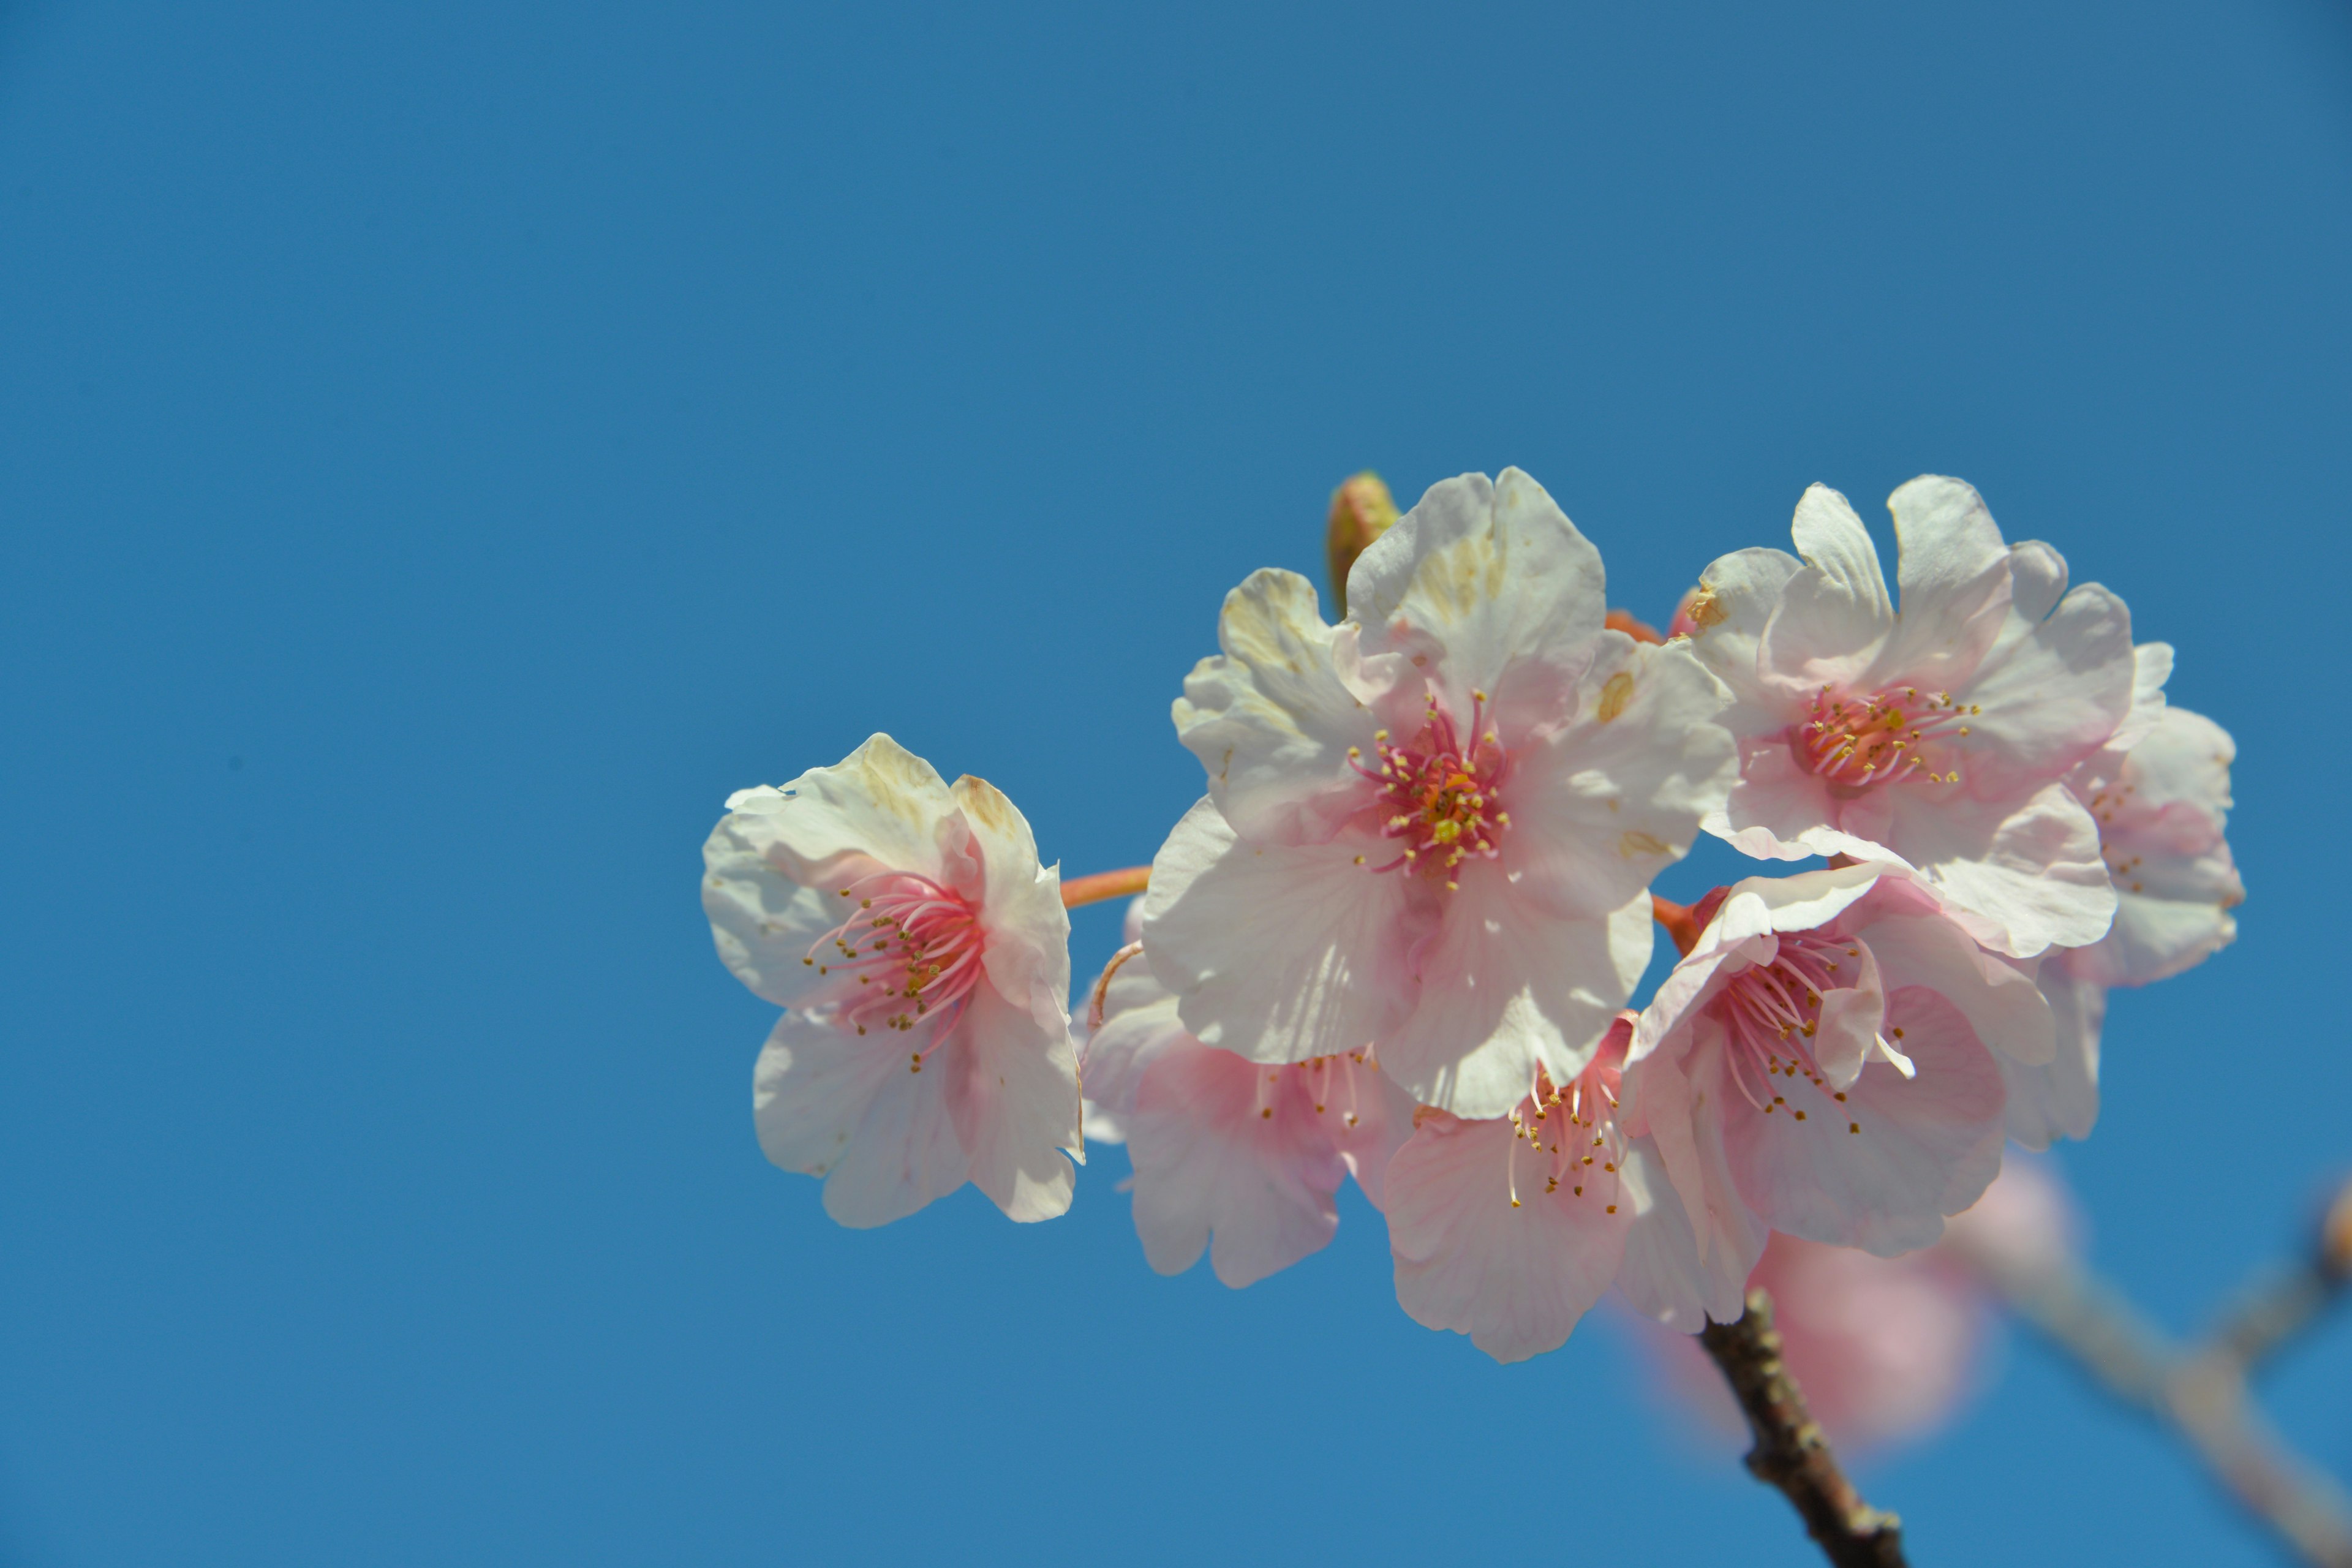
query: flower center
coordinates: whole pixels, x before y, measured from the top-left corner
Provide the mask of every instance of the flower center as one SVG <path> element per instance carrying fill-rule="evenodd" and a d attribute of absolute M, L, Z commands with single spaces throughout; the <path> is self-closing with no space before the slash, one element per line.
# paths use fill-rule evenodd
<path fill-rule="evenodd" d="M 1799 763 L 1833 785 L 1855 789 L 1917 777 L 1931 783 L 1955 783 L 1959 776 L 1948 755 L 1951 740 L 1969 736 L 1969 727 L 1960 721 L 1979 711 L 1975 706 L 1962 706 L 1944 692 L 1924 693 L 1912 687 L 1889 688 L 1873 694 L 1836 695 L 1832 688 L 1825 687 L 1813 698 L 1809 716 L 1792 727 L 1788 739 Z"/>
<path fill-rule="evenodd" d="M 1523 1140 L 1530 1148 L 1547 1195 L 1566 1189 L 1575 1200 L 1591 1195 L 1611 1214 L 1618 1213 L 1618 1185 L 1624 1151 L 1616 1119 L 1622 1073 L 1623 1040 L 1612 1035 L 1585 1070 L 1563 1086 L 1555 1086 L 1540 1068 L 1532 1091 L 1509 1116 L 1515 1138 L 1510 1147 L 1508 1179 L 1511 1206 L 1521 1206 L 1516 1167 Z"/>
<path fill-rule="evenodd" d="M 1831 1087 L 1821 1069 L 1811 1043 L 1818 1032 L 1824 993 L 1839 988 L 1840 960 L 1860 958 L 1859 948 L 1811 931 L 1779 933 L 1777 956 L 1769 963 L 1750 965 L 1733 975 L 1709 1005 L 1727 1031 L 1727 1064 L 1733 1081 L 1749 1103 L 1768 1114 L 1788 1107 L 1774 1080 L 1801 1078 L 1842 1105 L 1848 1095 Z M 1796 1121 L 1808 1120 L 1805 1109 L 1790 1109 Z M 1849 1121 L 1849 1131 L 1859 1132 L 1858 1124 Z"/>
<path fill-rule="evenodd" d="M 826 975 L 842 975 L 832 994 L 840 1018 L 864 1036 L 871 1026 L 909 1032 L 919 1022 L 937 1021 L 923 1049 L 914 1052 L 910 1071 L 920 1071 L 925 1056 L 942 1040 L 981 976 L 983 939 L 975 911 L 962 897 L 918 874 L 884 870 L 839 889 L 841 898 L 858 900 L 856 912 L 815 942 L 804 961 Z M 819 964 L 818 952 L 829 943 L 835 953 Z"/>
<path fill-rule="evenodd" d="M 1402 841 L 1402 853 L 1375 871 L 1406 868 L 1445 877 L 1447 887 L 1455 887 L 1452 873 L 1467 858 L 1495 858 L 1499 834 L 1510 825 L 1507 813 L 1502 810 L 1499 785 L 1508 762 L 1493 729 L 1482 729 L 1485 692 L 1475 692 L 1467 743 L 1432 696 L 1423 726 L 1409 742 L 1393 744 L 1386 729 L 1375 732 L 1377 767 L 1366 765 L 1358 748 L 1350 748 L 1351 766 L 1378 787 L 1383 837 Z"/>

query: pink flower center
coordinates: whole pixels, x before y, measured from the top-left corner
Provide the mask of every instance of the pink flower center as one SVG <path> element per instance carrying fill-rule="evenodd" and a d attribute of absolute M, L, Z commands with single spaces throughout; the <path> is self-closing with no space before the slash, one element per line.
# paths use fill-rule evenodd
<path fill-rule="evenodd" d="M 1915 778 L 1932 783 L 1957 783 L 1959 775 L 1948 756 L 1953 740 L 1969 735 L 1969 726 L 1960 721 L 1979 710 L 1955 702 L 1947 692 L 1923 693 L 1912 687 L 1889 688 L 1873 694 L 1837 695 L 1826 686 L 1814 697 L 1809 716 L 1790 728 L 1789 737 L 1791 751 L 1803 766 L 1833 785 L 1854 789 Z"/>
<path fill-rule="evenodd" d="M 1768 1114 L 1788 1107 L 1783 1096 L 1775 1092 L 1775 1079 L 1802 1079 L 1841 1104 L 1848 1096 L 1830 1088 L 1811 1046 L 1818 1032 L 1823 995 L 1845 984 L 1838 978 L 1842 960 L 1859 959 L 1861 949 L 1814 931 L 1779 933 L 1777 956 L 1769 963 L 1749 965 L 1734 974 L 1708 1005 L 1728 1032 L 1727 1064 L 1732 1079 L 1749 1103 Z M 1790 1112 L 1799 1122 L 1807 1120 L 1807 1110 L 1796 1108 Z"/>
<path fill-rule="evenodd" d="M 910 1032 L 919 1022 L 936 1021 L 924 1049 L 914 1053 L 911 1071 L 919 1071 L 925 1056 L 944 1037 L 981 975 L 984 942 L 976 912 L 961 896 L 918 874 L 885 870 L 840 889 L 841 897 L 859 900 L 856 912 L 816 942 L 803 963 L 817 966 L 821 974 L 842 976 L 832 994 L 841 1020 L 865 1035 L 872 1026 Z M 820 965 L 817 953 L 830 942 L 835 953 Z"/>
<path fill-rule="evenodd" d="M 1410 742 L 1393 744 L 1386 729 L 1375 732 L 1378 767 L 1366 766 L 1358 749 L 1350 748 L 1351 766 L 1377 786 L 1382 836 L 1402 841 L 1402 854 L 1374 870 L 1417 869 L 1432 876 L 1443 874 L 1451 889 L 1454 871 L 1466 858 L 1496 858 L 1499 836 L 1510 824 L 1498 788 L 1509 761 L 1492 729 L 1482 730 L 1485 692 L 1476 692 L 1466 744 L 1451 719 L 1431 697 L 1426 722 Z"/>
<path fill-rule="evenodd" d="M 1584 1071 L 1563 1086 L 1554 1086 L 1547 1074 L 1538 1068 L 1534 1089 L 1509 1116 L 1514 1133 L 1508 1175 L 1511 1206 L 1521 1206 L 1516 1167 L 1522 1141 L 1530 1147 L 1547 1194 L 1566 1189 L 1575 1200 L 1591 1195 L 1611 1214 L 1617 1213 L 1619 1172 L 1623 1161 L 1623 1144 L 1616 1122 L 1624 1047 L 1622 1038 L 1612 1036 Z"/>

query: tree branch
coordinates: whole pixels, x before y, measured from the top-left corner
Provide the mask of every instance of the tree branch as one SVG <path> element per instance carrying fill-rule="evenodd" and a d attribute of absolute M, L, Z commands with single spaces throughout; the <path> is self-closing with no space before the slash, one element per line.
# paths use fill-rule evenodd
<path fill-rule="evenodd" d="M 2116 1289 L 2069 1257 L 2013 1254 L 1959 1242 L 1960 1253 L 2014 1310 L 2074 1359 L 2114 1396 L 2149 1415 L 2181 1438 L 2237 1501 L 2270 1528 L 2304 1560 L 2321 1568 L 2352 1568 L 2352 1500 L 2337 1483 L 2300 1458 L 2275 1434 L 2249 1398 L 2247 1381 L 2253 1370 L 2344 1295 L 2352 1255 L 2352 1186 L 2347 1186 L 2330 1212 L 2310 1259 L 2264 1282 L 2228 1313 L 2201 1344 L 2181 1346 L 2150 1323 Z"/>
<path fill-rule="evenodd" d="M 1745 1461 L 1753 1476 L 1784 1492 L 1802 1518 L 1809 1532 L 1835 1568 L 1906 1568 L 1897 1517 L 1869 1507 L 1845 1476 L 1782 1360 L 1780 1338 L 1773 1328 L 1771 1298 L 1759 1289 L 1748 1291 L 1743 1316 L 1732 1324 L 1708 1323 L 1698 1341 L 1721 1368 L 1748 1423 L 1755 1442 Z"/>

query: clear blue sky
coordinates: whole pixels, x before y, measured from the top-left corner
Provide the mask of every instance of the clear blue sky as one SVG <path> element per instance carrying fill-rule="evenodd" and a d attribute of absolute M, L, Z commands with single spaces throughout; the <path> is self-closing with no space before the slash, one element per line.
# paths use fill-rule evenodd
<path fill-rule="evenodd" d="M 2352 415 L 2352 12 L 2315 0 L 2076 5 L 992 7 L 15 5 L 0 20 L 0 1557 L 40 1568 L 171 1563 L 1118 1563 L 1812 1562 L 1785 1504 L 1653 1413 L 1625 1338 L 1596 1324 L 1559 1354 L 1505 1370 L 1396 1310 L 1378 1222 L 1356 1203 L 1331 1250 L 1247 1292 L 1147 1270 L 1105 1151 L 1061 1222 L 1015 1228 L 971 1190 L 881 1233 L 841 1232 L 752 1140 L 750 1068 L 772 1014 L 719 967 L 696 901 L 698 846 L 730 790 L 836 760 L 874 729 L 1006 788 L 1071 873 L 1145 860 L 1201 784 L 1165 714 L 1230 585 L 1261 563 L 1314 570 L 1329 487 L 1369 464 L 1406 496 L 1465 468 L 1528 468 L 1601 546 L 1618 601 L 1657 618 L 1717 552 L 1778 541 L 1807 481 L 1836 483 L 1865 510 L 1922 469 L 1973 479 L 2012 537 L 2048 538 L 2181 653 L 2173 694 L 2237 733 L 2242 940 L 2199 973 L 2115 1004 L 2103 1127 L 2063 1162 L 2094 1211 L 2098 1260 L 2184 1327 L 2289 1242 L 2313 1192 L 2352 1158 L 2340 905 L 2347 880 L 2344 616 Z M 1944 1440 L 1865 1472 L 1924 1563 L 2269 1561 L 2181 1461 L 2018 1342 L 2003 1379 Z M 2278 1366 L 2273 1406 L 2313 1457 L 2352 1476 L 2352 1318 Z M 1114 945 L 1113 910 L 1079 918 L 1081 971 Z"/>

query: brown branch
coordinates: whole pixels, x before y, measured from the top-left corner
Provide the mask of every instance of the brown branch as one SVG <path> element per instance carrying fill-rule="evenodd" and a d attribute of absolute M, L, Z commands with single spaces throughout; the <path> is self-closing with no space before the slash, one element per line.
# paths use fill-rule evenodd
<path fill-rule="evenodd" d="M 1749 1290 L 1743 1317 L 1731 1324 L 1708 1323 L 1698 1341 L 1721 1368 L 1748 1423 L 1755 1442 L 1745 1461 L 1752 1475 L 1785 1494 L 1804 1521 L 1809 1533 L 1836 1568 L 1906 1568 L 1898 1518 L 1868 1506 L 1845 1476 L 1782 1360 L 1780 1338 L 1773 1328 L 1771 1299 L 1764 1290 Z"/>

